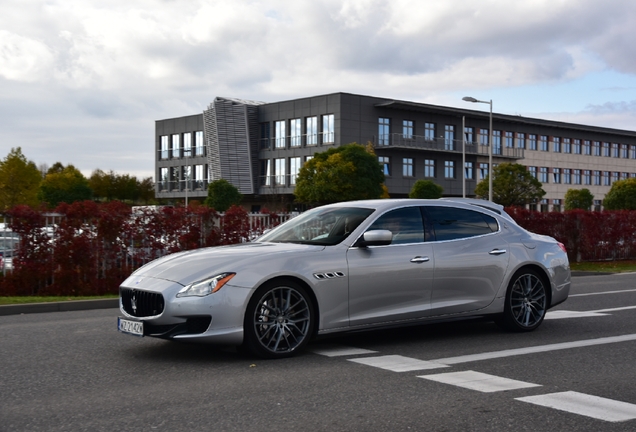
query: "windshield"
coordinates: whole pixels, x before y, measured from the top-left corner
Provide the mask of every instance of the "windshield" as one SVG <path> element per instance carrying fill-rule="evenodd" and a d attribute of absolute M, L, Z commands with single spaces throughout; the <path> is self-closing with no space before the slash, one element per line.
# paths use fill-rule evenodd
<path fill-rule="evenodd" d="M 320 207 L 306 212 L 278 227 L 256 240 L 257 242 L 296 243 L 322 245 L 335 245 L 347 238 L 374 210 L 370 209 L 350 207 L 342 207 L 330 208 Z"/>

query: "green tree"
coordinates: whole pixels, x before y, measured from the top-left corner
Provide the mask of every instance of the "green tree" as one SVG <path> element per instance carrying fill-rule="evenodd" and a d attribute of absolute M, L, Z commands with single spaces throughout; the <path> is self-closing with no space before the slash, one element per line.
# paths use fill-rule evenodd
<path fill-rule="evenodd" d="M 568 189 L 565 195 L 565 210 L 572 210 L 576 209 L 589 210 L 593 203 L 594 195 L 586 188 L 581 189 Z"/>
<path fill-rule="evenodd" d="M 139 182 L 139 200 L 146 204 L 155 200 L 155 190 L 154 183 L 152 177 L 146 177 Z"/>
<path fill-rule="evenodd" d="M 214 209 L 220 212 L 224 212 L 233 205 L 238 205 L 242 200 L 242 196 L 237 188 L 226 180 L 224 179 L 219 179 L 209 183 L 208 188 L 208 195 L 204 203 L 205 205 Z"/>
<path fill-rule="evenodd" d="M 409 194 L 409 198 L 430 199 L 437 199 L 442 197 L 443 191 L 443 187 L 430 180 L 425 180 L 421 179 L 416 181 L 411 190 Z"/>
<path fill-rule="evenodd" d="M 603 202 L 604 208 L 608 210 L 636 210 L 636 178 L 627 178 L 629 179 L 620 180 L 613 183 Z"/>
<path fill-rule="evenodd" d="M 87 180 L 80 171 L 70 164 L 65 167 L 59 163 L 55 163 L 49 170 L 42 182 L 38 194 L 38 198 L 49 206 L 54 207 L 63 202 L 69 203 L 91 199 L 92 195 L 92 191 Z"/>
<path fill-rule="evenodd" d="M 381 198 L 385 192 L 383 188 L 384 174 L 371 145 L 366 147 L 356 143 L 352 143 L 321 152 L 315 153 L 313 157 L 300 169 L 295 190 L 296 200 L 303 203 L 322 204 L 353 200 Z"/>
<path fill-rule="evenodd" d="M 38 189 L 42 180 L 42 175 L 34 162 L 28 161 L 22 152 L 19 146 L 17 149 L 13 148 L 11 150 L 4 160 L 0 160 L 0 211 L 5 211 L 19 204 L 28 205 L 35 208 L 38 204 Z"/>
<path fill-rule="evenodd" d="M 493 201 L 504 206 L 521 206 L 540 199 L 547 193 L 543 190 L 541 183 L 527 171 L 526 167 L 520 164 L 502 163 L 493 168 Z M 478 184 L 475 189 L 475 194 L 482 198 L 488 199 L 489 177 L 488 176 Z"/>

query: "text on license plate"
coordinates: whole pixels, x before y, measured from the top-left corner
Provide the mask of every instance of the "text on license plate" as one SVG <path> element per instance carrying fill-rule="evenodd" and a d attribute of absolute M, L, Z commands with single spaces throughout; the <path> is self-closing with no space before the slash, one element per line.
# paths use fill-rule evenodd
<path fill-rule="evenodd" d="M 121 332 L 138 336 L 143 336 L 143 322 L 139 321 L 128 320 L 123 318 L 118 317 L 118 330 Z"/>

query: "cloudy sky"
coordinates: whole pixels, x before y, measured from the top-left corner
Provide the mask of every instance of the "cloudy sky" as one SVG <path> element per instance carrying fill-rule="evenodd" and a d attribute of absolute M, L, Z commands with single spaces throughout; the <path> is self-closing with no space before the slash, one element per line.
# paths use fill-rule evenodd
<path fill-rule="evenodd" d="M 471 105 L 461 101 L 463 95 L 493 101 L 495 112 L 625 129 L 636 130 L 636 1 L 630 0 L 143 0 L 2 0 L 0 7 L 0 158 L 5 158 L 11 148 L 20 146 L 27 158 L 39 164 L 71 163 L 88 175 L 97 168 L 144 177 L 153 175 L 154 120 L 201 113 L 217 95 L 269 102 L 342 91 L 450 106 L 488 110 L 488 105 Z"/>

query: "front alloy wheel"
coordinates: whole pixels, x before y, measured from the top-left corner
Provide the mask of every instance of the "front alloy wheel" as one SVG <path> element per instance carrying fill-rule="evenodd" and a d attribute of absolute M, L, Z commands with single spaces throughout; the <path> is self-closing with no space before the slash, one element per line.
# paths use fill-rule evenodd
<path fill-rule="evenodd" d="M 269 358 L 277 358 L 290 356 L 299 351 L 307 344 L 312 334 L 314 321 L 313 305 L 304 288 L 292 281 L 285 281 L 274 284 L 268 284 L 257 291 L 250 301 L 246 313 L 244 327 L 246 348 L 258 356 Z"/>
<path fill-rule="evenodd" d="M 509 330 L 520 332 L 531 331 L 537 328 L 542 322 L 545 316 L 547 307 L 547 291 L 546 286 L 542 279 L 534 270 L 528 269 L 524 269 L 515 274 L 511 280 L 506 296 L 504 312 L 501 321 L 502 326 Z"/>

